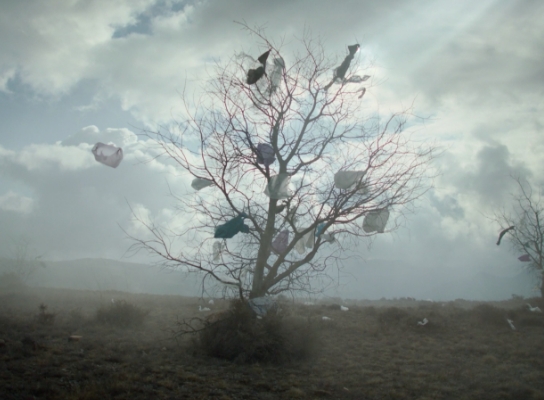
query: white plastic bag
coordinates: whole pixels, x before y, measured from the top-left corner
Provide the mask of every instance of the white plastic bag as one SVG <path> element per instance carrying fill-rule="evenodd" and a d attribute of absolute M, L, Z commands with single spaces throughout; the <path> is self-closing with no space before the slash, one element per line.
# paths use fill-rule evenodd
<path fill-rule="evenodd" d="M 290 197 L 290 192 L 289 188 L 290 180 L 290 176 L 286 173 L 281 173 L 271 177 L 270 180 L 265 189 L 264 194 L 273 199 L 286 199 Z"/>
<path fill-rule="evenodd" d="M 207 179 L 195 178 L 192 182 L 191 184 L 192 188 L 198 191 L 206 187 L 213 185 L 213 182 Z"/>
<path fill-rule="evenodd" d="M 355 184 L 361 180 L 365 176 L 366 171 L 338 171 L 334 176 L 334 181 L 337 188 L 343 189 L 347 189 Z"/>
<path fill-rule="evenodd" d="M 295 246 L 296 251 L 301 255 L 305 253 L 307 249 L 312 249 L 314 245 L 315 237 L 315 230 L 311 230 L 311 231 L 305 234 L 302 238 L 298 240 Z"/>
<path fill-rule="evenodd" d="M 219 262 L 221 259 L 221 254 L 224 248 L 225 247 L 223 242 L 221 241 L 215 241 L 213 245 L 213 261 L 215 262 Z"/>
<path fill-rule="evenodd" d="M 382 210 L 374 211 L 369 212 L 365 217 L 363 221 L 363 230 L 367 233 L 376 232 L 383 233 L 389 217 L 389 212 L 386 208 Z"/>
<path fill-rule="evenodd" d="M 270 94 L 274 93 L 280 85 L 282 76 L 283 69 L 285 68 L 285 63 L 283 58 L 279 57 L 274 59 L 274 66 L 272 71 L 269 75 L 270 80 L 269 91 Z"/>
<path fill-rule="evenodd" d="M 92 153 L 94 154 L 95 160 L 110 167 L 115 168 L 119 165 L 123 158 L 123 153 L 122 149 L 115 146 L 99 142 L 94 145 L 92 149 Z"/>

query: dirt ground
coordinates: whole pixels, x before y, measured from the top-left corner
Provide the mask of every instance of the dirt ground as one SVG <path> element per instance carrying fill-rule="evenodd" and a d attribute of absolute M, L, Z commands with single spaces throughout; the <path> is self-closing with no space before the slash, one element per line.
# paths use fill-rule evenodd
<path fill-rule="evenodd" d="M 507 302 L 487 304 L 458 301 L 445 303 L 405 300 L 346 302 L 349 311 L 340 311 L 340 304 L 282 305 L 286 312 L 312 319 L 319 343 L 310 359 L 282 365 L 234 363 L 205 356 L 196 351 L 190 338 L 174 340 L 177 321 L 204 315 L 197 310 L 199 305 L 212 308 L 211 312 L 227 308 L 227 302 L 217 300 L 212 306 L 206 300 L 173 296 L 140 295 L 117 292 L 99 292 L 28 288 L 23 290 L 0 292 L 0 399 L 366 399 L 544 399 L 544 314 L 528 311 L 527 302 L 544 309 L 541 299 L 514 299 Z M 149 312 L 141 327 L 129 328 L 100 324 L 95 318 L 98 308 L 111 305 L 113 300 L 118 302 L 123 300 Z M 510 327 L 505 318 L 512 320 L 516 330 Z M 82 336 L 77 340 L 68 340 L 71 335 Z M 425 317 L 429 322 L 425 325 L 418 325 Z M 40 304 L 46 305 L 47 309 L 40 311 Z"/>

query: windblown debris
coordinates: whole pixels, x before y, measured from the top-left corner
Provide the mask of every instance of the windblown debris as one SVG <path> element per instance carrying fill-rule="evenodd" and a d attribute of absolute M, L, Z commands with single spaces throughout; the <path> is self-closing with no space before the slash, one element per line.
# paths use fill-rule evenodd
<path fill-rule="evenodd" d="M 121 148 L 114 145 L 106 144 L 99 142 L 93 146 L 92 151 L 96 161 L 116 169 L 121 162 L 123 158 L 123 152 Z"/>
<path fill-rule="evenodd" d="M 421 321 L 419 321 L 416 323 L 420 326 L 424 326 L 429 322 L 427 318 L 425 318 Z"/>
<path fill-rule="evenodd" d="M 500 245 L 502 239 L 504 235 L 508 232 L 513 229 L 515 229 L 515 226 L 511 226 L 505 229 L 500 232 L 498 240 L 496 244 L 496 245 Z"/>
<path fill-rule="evenodd" d="M 192 180 L 191 186 L 192 188 L 198 191 L 206 187 L 210 186 L 214 184 L 213 181 L 206 179 L 200 178 L 196 178 Z"/>
<path fill-rule="evenodd" d="M 258 164 L 262 164 L 267 167 L 274 163 L 276 159 L 275 156 L 274 150 L 270 144 L 264 143 L 259 143 L 256 148 L 257 162 Z"/>
<path fill-rule="evenodd" d="M 334 176 L 334 182 L 336 187 L 342 189 L 347 189 L 361 181 L 367 171 L 338 171 Z"/>
<path fill-rule="evenodd" d="M 248 303 L 250 307 L 255 313 L 256 315 L 261 317 L 266 315 L 270 312 L 278 312 L 278 306 L 277 302 L 273 299 L 269 297 L 260 297 L 254 298 L 249 300 Z"/>
<path fill-rule="evenodd" d="M 285 253 L 287 249 L 289 241 L 289 232 L 286 228 L 279 233 L 273 241 L 272 244 L 272 248 L 276 253 L 281 254 Z"/>
<path fill-rule="evenodd" d="M 273 199 L 286 199 L 290 197 L 290 192 L 289 188 L 290 180 L 290 176 L 286 173 L 280 173 L 280 174 L 272 176 L 265 189 L 264 194 Z"/>
<path fill-rule="evenodd" d="M 263 75 L 266 75 L 266 64 L 268 56 L 269 56 L 270 50 L 267 51 L 260 56 L 259 56 L 258 60 L 261 65 L 262 63 L 262 65 L 255 69 L 249 69 L 248 73 L 247 74 L 247 79 L 246 81 L 248 85 L 254 84 L 260 79 L 261 79 Z"/>
<path fill-rule="evenodd" d="M 363 223 L 363 230 L 367 233 L 376 232 L 383 233 L 389 217 L 389 213 L 388 209 L 381 209 L 383 210 L 373 211 L 369 212 L 364 218 Z"/>
<path fill-rule="evenodd" d="M 245 223 L 244 225 L 243 219 L 249 217 L 244 213 L 240 213 L 237 217 L 233 218 L 226 223 L 222 225 L 217 226 L 215 231 L 214 238 L 223 238 L 227 239 L 233 237 L 240 232 L 249 233 L 249 228 Z"/>
<path fill-rule="evenodd" d="M 349 68 L 350 64 L 354 57 L 355 53 L 359 50 L 360 46 L 359 44 L 348 46 L 349 54 L 345 58 L 340 66 L 334 70 L 333 74 L 333 78 L 331 82 L 324 88 L 326 92 L 334 82 L 338 82 L 340 83 L 344 81 L 347 72 Z"/>

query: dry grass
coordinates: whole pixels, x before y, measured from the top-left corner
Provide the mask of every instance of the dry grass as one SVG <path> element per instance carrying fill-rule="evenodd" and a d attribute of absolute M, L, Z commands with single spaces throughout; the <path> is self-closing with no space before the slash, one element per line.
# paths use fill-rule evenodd
<path fill-rule="evenodd" d="M 387 301 L 350 304 L 348 313 L 326 305 L 288 307 L 290 316 L 283 318 L 285 324 L 273 325 L 271 332 L 281 332 L 286 329 L 294 347 L 303 348 L 305 344 L 295 339 L 301 328 L 310 327 L 318 340 L 307 358 L 295 356 L 287 363 L 278 364 L 258 362 L 238 363 L 206 355 L 194 348 L 192 340 L 174 341 L 171 332 L 178 320 L 204 316 L 198 310 L 198 300 L 173 296 L 157 296 L 60 290 L 28 289 L 23 292 L 0 293 L 0 399 L 312 399 L 544 399 L 544 315 L 529 312 L 522 300 L 491 304 L 479 304 L 459 301 L 450 303 L 402 302 Z M 96 314 L 101 307 L 110 310 L 112 296 L 117 304 L 121 298 L 137 309 L 150 311 L 139 326 L 97 323 Z M 40 323 L 35 312 L 42 303 L 49 307 L 43 312 L 55 314 L 54 323 Z M 216 302 L 212 311 L 226 310 L 229 304 Z M 506 318 L 514 320 L 517 330 L 509 328 Z M 424 317 L 430 321 L 425 327 L 417 325 Z M 539 299 L 531 299 L 531 304 L 543 308 Z M 73 335 L 82 337 L 74 342 L 67 339 Z M 323 315 L 330 317 L 331 321 L 321 321 Z"/>

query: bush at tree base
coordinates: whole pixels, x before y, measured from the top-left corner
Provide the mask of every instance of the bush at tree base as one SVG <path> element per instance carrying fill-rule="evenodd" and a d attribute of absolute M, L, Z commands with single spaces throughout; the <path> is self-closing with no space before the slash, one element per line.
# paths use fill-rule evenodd
<path fill-rule="evenodd" d="M 257 318 L 245 300 L 233 300 L 230 309 L 225 318 L 212 322 L 205 322 L 204 330 L 199 331 L 198 344 L 206 355 L 239 362 L 268 362 L 275 363 L 297 361 L 309 357 L 315 349 L 316 337 L 315 330 L 311 322 L 306 319 L 285 318 L 278 313 L 270 313 L 260 319 Z"/>

